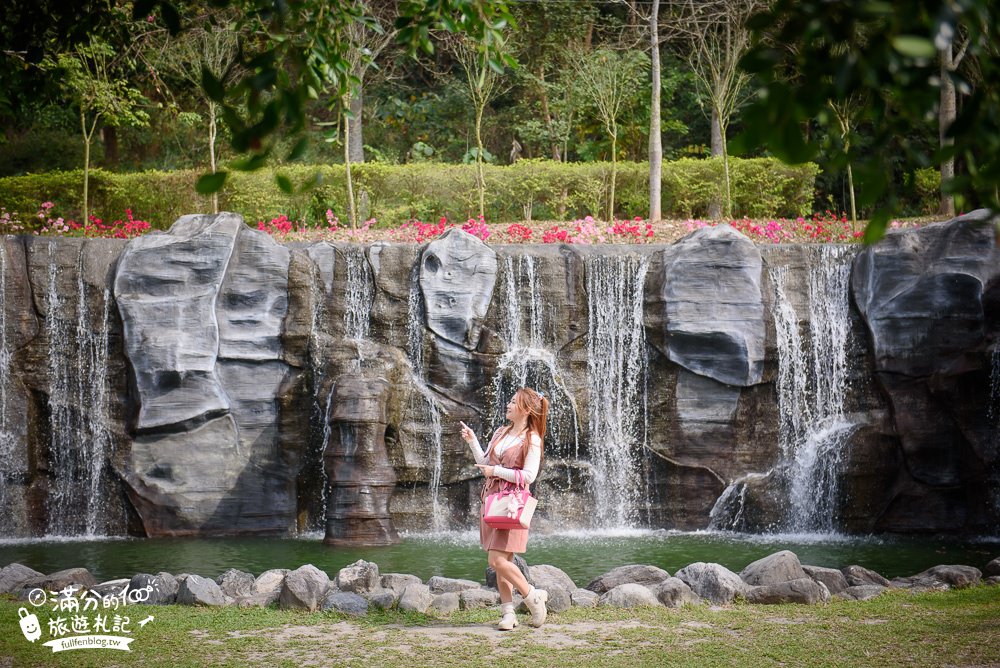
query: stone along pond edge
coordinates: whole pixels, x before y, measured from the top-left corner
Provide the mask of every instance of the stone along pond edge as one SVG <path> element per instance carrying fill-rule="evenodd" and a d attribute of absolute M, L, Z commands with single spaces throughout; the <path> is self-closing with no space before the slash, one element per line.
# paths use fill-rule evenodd
<path fill-rule="evenodd" d="M 196 574 L 144 573 L 100 583 L 84 568 L 70 568 L 46 575 L 16 562 L 0 569 L 0 594 L 37 604 L 39 590 L 56 599 L 70 596 L 120 600 L 125 604 L 261 607 L 312 611 L 331 611 L 358 617 L 376 609 L 444 616 L 460 610 L 473 610 L 500 606 L 494 570 L 487 568 L 485 584 L 470 580 L 433 576 L 425 582 L 413 574 L 381 573 L 376 563 L 360 560 L 339 570 L 334 578 L 310 563 L 295 569 L 272 569 L 257 575 L 231 568 L 213 580 Z M 740 601 L 756 604 L 824 604 L 834 599 L 867 600 L 893 588 L 917 592 L 961 589 L 979 585 L 1000 586 L 1000 555 L 981 569 L 965 565 L 938 565 L 911 576 L 889 580 L 876 572 L 854 564 L 839 569 L 804 565 L 792 551 L 782 550 L 750 563 L 738 574 L 716 563 L 695 562 L 672 575 L 657 566 L 636 564 L 614 568 L 581 587 L 556 565 L 529 565 L 518 556 L 515 561 L 532 586 L 548 591 L 548 610 L 556 614 L 574 607 L 680 607 L 686 605 L 727 605 Z M 528 612 L 519 595 L 513 596 L 519 612 Z"/>

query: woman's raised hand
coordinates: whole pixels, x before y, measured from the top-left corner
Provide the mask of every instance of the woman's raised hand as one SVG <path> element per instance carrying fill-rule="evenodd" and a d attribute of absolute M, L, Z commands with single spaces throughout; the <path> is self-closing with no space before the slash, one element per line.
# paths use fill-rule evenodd
<path fill-rule="evenodd" d="M 463 440 L 464 440 L 468 443 L 472 443 L 475 439 L 475 435 L 471 428 L 467 426 L 464 422 L 460 421 L 461 429 L 460 433 Z"/>

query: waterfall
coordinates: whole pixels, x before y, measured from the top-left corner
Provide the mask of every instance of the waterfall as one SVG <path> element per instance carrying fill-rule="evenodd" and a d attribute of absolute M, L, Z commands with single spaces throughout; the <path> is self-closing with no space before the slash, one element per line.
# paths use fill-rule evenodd
<path fill-rule="evenodd" d="M 0 535 L 10 536 L 18 532 L 15 508 L 16 500 L 11 493 L 14 482 L 21 472 L 22 464 L 16 453 L 16 441 L 8 420 L 8 398 L 7 393 L 11 383 L 11 362 L 12 354 L 8 342 L 6 312 L 7 308 L 6 297 L 7 284 L 6 279 L 7 261 L 6 238 L 0 234 Z"/>
<path fill-rule="evenodd" d="M 546 456 L 579 456 L 579 438 L 578 415 L 572 394 L 566 386 L 553 349 L 556 345 L 553 334 L 545 334 L 540 292 L 538 288 L 535 261 L 534 257 L 522 255 L 515 257 L 507 255 L 500 262 L 499 299 L 501 305 L 498 326 L 505 351 L 501 356 L 491 390 L 492 400 L 488 423 L 495 425 L 504 424 L 507 403 L 519 387 L 531 387 L 543 393 L 551 403 L 545 442 Z M 566 468 L 567 477 L 572 475 L 572 468 Z"/>
<path fill-rule="evenodd" d="M 834 531 L 837 519 L 837 481 L 844 451 L 857 424 L 845 417 L 844 406 L 848 384 L 848 354 L 852 339 L 849 303 L 849 280 L 853 252 L 851 247 L 824 245 L 810 249 L 811 257 L 808 280 L 809 325 L 806 340 L 800 335 L 797 315 L 785 293 L 787 273 L 783 267 L 770 268 L 770 275 L 775 293 L 773 313 L 777 338 L 779 369 L 778 383 L 779 435 L 783 459 L 783 470 L 788 488 L 787 528 L 797 531 Z"/>
<path fill-rule="evenodd" d="M 419 281 L 420 262 L 416 262 L 412 268 L 409 280 L 407 320 L 406 328 L 407 340 L 407 355 L 412 366 L 415 377 L 422 379 L 424 373 L 423 348 L 425 325 L 425 314 Z"/>
<path fill-rule="evenodd" d="M 347 280 L 345 300 L 346 305 L 344 317 L 345 335 L 352 339 L 367 339 L 370 331 L 370 318 L 374 300 L 374 280 L 364 247 L 351 245 L 345 249 L 345 257 L 347 268 Z"/>
<path fill-rule="evenodd" d="M 766 480 L 772 471 L 764 473 L 751 473 L 737 479 L 727 487 L 716 501 L 709 514 L 710 520 L 709 529 L 721 529 L 733 531 L 748 531 L 745 514 L 747 494 L 751 482 Z"/>
<path fill-rule="evenodd" d="M 104 289 L 101 322 L 94 333 L 83 279 L 84 247 L 80 251 L 77 268 L 78 281 L 75 328 L 66 320 L 66 300 L 58 294 L 58 269 L 55 256 L 56 242 L 48 242 L 49 272 L 46 294 L 47 316 L 45 320 L 48 348 L 50 434 L 49 455 L 53 477 L 50 486 L 48 504 L 49 517 L 47 531 L 51 535 L 100 535 L 106 530 L 108 493 L 104 488 L 105 468 L 111 445 L 111 431 L 108 425 L 108 345 L 109 289 Z"/>
<path fill-rule="evenodd" d="M 1000 439 L 1000 343 L 992 351 L 989 381 L 990 385 L 988 409 L 988 420 L 991 427 L 996 438 Z"/>
<path fill-rule="evenodd" d="M 643 321 L 643 288 L 649 261 L 635 256 L 595 256 L 587 258 L 586 281 L 589 308 L 588 370 L 590 451 L 597 521 L 604 528 L 633 526 L 636 521 L 636 509 L 642 487 L 639 474 L 639 457 L 646 430 L 642 390 L 645 385 L 646 361 Z"/>

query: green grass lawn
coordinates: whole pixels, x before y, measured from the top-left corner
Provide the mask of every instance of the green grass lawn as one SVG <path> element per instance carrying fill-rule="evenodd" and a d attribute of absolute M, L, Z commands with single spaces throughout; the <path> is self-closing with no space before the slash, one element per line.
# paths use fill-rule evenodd
<path fill-rule="evenodd" d="M 151 614 L 156 619 L 133 633 L 132 653 L 94 648 L 56 653 L 40 644 L 52 638 L 47 632 L 48 608 L 39 608 L 43 637 L 34 646 L 22 636 L 18 623 L 19 601 L 0 599 L 0 668 L 8 666 L 351 666 L 496 666 L 498 661 L 509 666 L 667 666 L 1000 666 L 1000 587 L 982 587 L 965 590 L 916 594 L 896 590 L 870 601 L 857 602 L 838 601 L 822 606 L 736 604 L 725 608 L 693 607 L 678 609 L 578 609 L 552 616 L 542 629 L 533 629 L 524 624 L 511 633 L 495 632 L 496 610 L 462 611 L 445 618 L 382 611 L 358 620 L 335 614 L 256 609 L 130 606 L 118 613 L 129 616 L 133 624 Z"/>

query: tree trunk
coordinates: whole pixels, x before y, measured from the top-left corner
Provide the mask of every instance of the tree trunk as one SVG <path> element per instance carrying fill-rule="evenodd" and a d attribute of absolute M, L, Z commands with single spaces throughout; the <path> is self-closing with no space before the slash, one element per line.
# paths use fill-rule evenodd
<path fill-rule="evenodd" d="M 661 85 L 658 19 L 659 0 L 653 0 L 650 22 L 651 55 L 652 59 L 652 87 L 651 110 L 649 137 L 649 219 L 651 223 L 662 219 L 661 204 L 662 151 L 661 117 Z"/>
<path fill-rule="evenodd" d="M 217 134 L 217 105 L 213 102 L 209 102 L 209 147 L 211 172 L 216 174 L 217 168 L 217 162 L 215 149 Z M 213 192 L 212 199 L 213 213 L 219 213 L 218 192 Z"/>
<path fill-rule="evenodd" d="M 608 222 L 612 224 L 615 219 L 614 212 L 616 189 L 617 161 L 617 126 L 615 125 L 609 128 L 612 140 L 611 149 L 612 167 L 608 211 Z"/>
<path fill-rule="evenodd" d="M 482 117 L 484 110 L 484 105 L 479 105 L 476 110 L 476 118 L 475 129 L 477 149 L 476 162 L 476 175 L 479 198 L 479 216 L 485 218 L 485 184 L 483 162 L 483 146 L 481 134 Z"/>
<path fill-rule="evenodd" d="M 724 177 L 728 181 L 727 165 L 724 155 L 724 145 L 720 114 L 713 103 L 713 108 L 711 118 L 711 156 L 714 158 L 723 157 Z M 723 215 L 723 201 L 724 197 L 717 197 L 710 202 L 709 206 L 708 217 L 711 219 L 720 219 Z"/>
<path fill-rule="evenodd" d="M 724 181 L 725 185 L 724 202 L 724 214 L 726 218 L 732 218 L 731 178 L 730 175 L 730 169 L 728 151 L 724 149 L 723 154 Z"/>
<path fill-rule="evenodd" d="M 717 109 L 713 107 L 711 121 L 711 157 L 722 157 L 724 150 L 724 141 L 722 132 L 720 115 Z"/>
<path fill-rule="evenodd" d="M 345 113 L 344 124 L 344 153 L 346 182 L 348 201 L 348 207 L 351 225 L 352 229 L 357 229 L 357 216 L 354 195 L 351 168 L 351 149 L 350 151 L 351 124 Z M 345 100 L 346 104 L 350 104 L 350 100 Z"/>
<path fill-rule="evenodd" d="M 350 107 L 352 118 L 348 119 L 348 123 L 350 126 L 350 160 L 354 163 L 364 163 L 364 158 L 362 121 L 363 103 L 363 93 L 362 88 L 360 84 L 350 100 Z"/>
<path fill-rule="evenodd" d="M 547 93 L 545 86 L 545 78 L 544 65 L 539 65 L 538 76 L 541 83 L 540 88 L 540 100 L 543 117 L 545 121 L 549 136 L 552 159 L 556 161 L 561 161 L 559 145 L 558 139 L 555 135 L 553 128 L 553 120 L 550 111 Z"/>
<path fill-rule="evenodd" d="M 954 142 L 946 134 L 951 125 L 955 121 L 957 113 L 956 96 L 956 89 L 949 75 L 954 69 L 952 45 L 948 45 L 945 49 L 941 49 L 941 67 L 940 71 L 941 79 L 939 125 L 939 132 L 940 148 L 949 146 Z M 954 177 L 955 171 L 955 161 L 953 156 L 942 161 L 940 165 L 941 186 L 940 213 L 949 216 L 955 216 L 954 197 L 945 194 L 943 189 L 946 183 Z"/>
<path fill-rule="evenodd" d="M 89 172 L 90 146 L 91 134 L 88 134 L 86 126 L 85 113 L 81 107 L 80 117 L 81 126 L 84 142 L 84 169 L 83 192 L 83 225 L 87 225 L 89 221 L 88 195 L 89 193 Z"/>
<path fill-rule="evenodd" d="M 852 168 L 850 162 L 847 165 L 847 172 L 849 195 L 850 207 L 851 211 L 852 231 L 857 231 L 857 226 L 856 203 L 855 193 Z"/>

